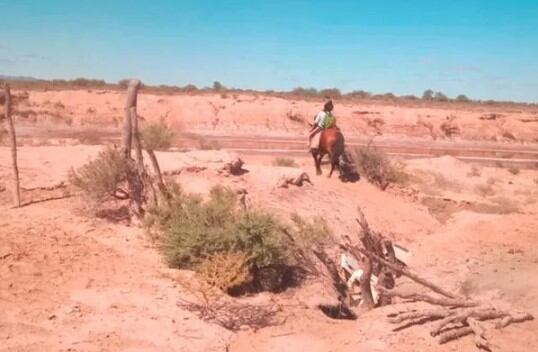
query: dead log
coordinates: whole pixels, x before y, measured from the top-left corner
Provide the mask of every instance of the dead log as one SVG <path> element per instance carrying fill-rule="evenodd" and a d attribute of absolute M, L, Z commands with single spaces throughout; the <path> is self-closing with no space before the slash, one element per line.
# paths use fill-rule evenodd
<path fill-rule="evenodd" d="M 11 101 L 10 87 L 8 83 L 4 83 L 5 110 L 5 121 L 6 127 L 10 141 L 11 149 L 12 166 L 13 178 L 13 190 L 12 188 L 13 195 L 14 207 L 21 207 L 19 173 L 17 159 L 17 150 L 16 135 L 14 125 L 11 114 L 12 110 Z"/>

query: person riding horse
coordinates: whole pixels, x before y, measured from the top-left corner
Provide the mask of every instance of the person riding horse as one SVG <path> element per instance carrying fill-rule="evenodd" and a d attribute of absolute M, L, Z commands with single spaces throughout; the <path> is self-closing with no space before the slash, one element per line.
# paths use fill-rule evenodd
<path fill-rule="evenodd" d="M 332 100 L 328 100 L 324 105 L 324 109 L 315 115 L 314 119 L 314 123 L 310 131 L 309 138 L 309 142 L 308 144 L 311 148 L 315 146 L 312 145 L 313 138 L 319 133 L 325 129 L 336 127 L 336 118 L 332 115 L 332 111 L 334 107 Z M 316 137 L 316 142 L 318 139 Z"/>
<path fill-rule="evenodd" d="M 336 120 L 332 113 L 334 106 L 331 100 L 325 103 L 323 110 L 315 116 L 314 123 L 309 135 L 309 147 L 314 159 L 317 175 L 321 175 L 321 161 L 325 155 L 329 155 L 331 162 L 331 169 L 328 176 L 331 176 L 336 167 L 340 174 L 340 178 L 344 181 L 348 181 L 355 182 L 360 178 L 350 154 L 346 152 L 344 137 L 340 130 L 336 125 Z"/>

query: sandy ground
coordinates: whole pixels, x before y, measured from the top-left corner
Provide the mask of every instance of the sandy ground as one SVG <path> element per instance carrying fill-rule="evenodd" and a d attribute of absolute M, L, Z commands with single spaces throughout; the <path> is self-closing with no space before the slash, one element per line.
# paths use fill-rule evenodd
<path fill-rule="evenodd" d="M 394 333 L 383 315 L 399 306 L 391 306 L 367 313 L 355 321 L 331 320 L 306 302 L 320 293 L 296 289 L 284 295 L 268 295 L 290 306 L 285 311 L 286 321 L 283 325 L 233 333 L 217 325 L 202 321 L 177 305 L 178 299 L 190 296 L 176 278 L 191 278 L 190 273 L 166 268 L 154 244 L 141 229 L 89 216 L 78 196 L 59 199 L 73 191 L 69 186 L 62 186 L 69 168 L 79 166 L 99 151 L 100 146 L 20 147 L 21 178 L 25 207 L 10 210 L 8 190 L 0 192 L 2 207 L 0 257 L 0 351 L 116 351 L 381 351 L 389 349 L 399 351 L 475 351 L 470 337 L 445 345 L 438 345 L 423 326 Z M 533 279 L 538 269 L 537 228 L 538 171 L 525 170 L 515 175 L 502 168 L 475 167 L 449 157 L 411 160 L 404 168 L 415 177 L 406 189 L 395 187 L 383 192 L 364 181 L 352 184 L 316 176 L 309 158 L 296 158 L 297 166 L 310 174 L 314 184 L 284 189 L 276 188 L 280 175 L 298 172 L 295 168 L 274 167 L 269 156 L 245 155 L 247 173 L 238 177 L 223 177 L 214 172 L 231 156 L 224 151 L 195 151 L 186 153 L 165 152 L 158 155 L 164 171 L 170 171 L 193 165 L 208 167 L 200 172 L 182 172 L 177 179 L 187 191 L 204 194 L 215 184 L 248 189 L 250 203 L 271 208 L 285 218 L 293 210 L 305 216 L 323 214 L 337 234 L 354 234 L 357 230 L 354 220 L 356 206 L 361 205 L 372 227 L 413 250 L 413 268 L 444 286 L 471 295 L 500 297 L 517 307 L 538 315 L 538 285 Z M 538 323 L 534 321 L 490 333 L 496 351 L 533 351 L 538 341 Z M 9 150 L 3 147 L 0 151 L 0 187 L 9 189 Z"/>
<path fill-rule="evenodd" d="M 353 103 L 335 100 L 334 113 L 338 120 L 338 124 L 348 137 L 360 136 L 379 137 L 379 136 L 417 138 L 428 140 L 456 139 L 505 142 L 510 143 L 538 142 L 538 110 L 534 107 L 496 107 L 485 105 L 425 105 L 421 103 L 403 105 L 398 103 L 366 101 L 361 103 Z M 174 95 L 154 95 L 141 92 L 138 104 L 138 113 L 147 120 L 163 119 L 177 131 L 185 131 L 233 135 L 304 136 L 314 116 L 322 107 L 322 102 L 312 102 L 299 99 L 288 99 L 259 95 L 234 94 Z M 124 92 L 102 90 L 74 90 L 70 91 L 16 91 L 20 98 L 14 112 L 20 129 L 30 129 L 38 123 L 39 129 L 31 131 L 30 135 L 43 134 L 47 129 L 52 130 L 61 128 L 73 131 L 84 126 L 87 130 L 119 127 L 123 114 Z M 100 138 L 88 133 L 79 137 L 87 142 Z"/>
<path fill-rule="evenodd" d="M 17 96 L 27 96 L 16 103 L 15 118 L 22 146 L 19 155 L 23 208 L 11 209 L 9 148 L 0 148 L 0 351 L 388 351 L 476 351 L 470 336 L 445 345 L 437 345 L 425 325 L 395 332 L 384 317 L 388 312 L 406 308 L 394 305 L 368 312 L 354 321 L 332 320 L 313 305 L 330 290 L 323 287 L 298 287 L 279 295 L 265 294 L 243 299 L 280 302 L 283 325 L 233 333 L 217 325 L 201 320 L 177 304 L 193 295 L 184 283 L 193 280 L 192 272 L 168 269 L 151 239 L 141 228 L 112 220 L 113 210 L 97 218 L 67 181 L 69 168 L 78 167 L 102 150 L 100 144 L 106 132 L 116 136 L 122 113 L 124 95 L 113 91 L 16 91 Z M 538 270 L 538 171 L 473 165 L 448 157 L 407 160 L 402 166 L 411 177 L 405 186 L 391 186 L 385 193 L 363 180 L 351 184 L 316 175 L 309 155 L 294 157 L 297 168 L 273 167 L 274 155 L 241 154 L 248 172 L 240 176 L 226 177 L 215 172 L 232 156 L 224 150 L 197 150 L 189 152 L 158 152 L 163 171 L 175 171 L 190 166 L 206 167 L 201 171 L 182 171 L 176 178 L 186 192 L 205 194 L 216 184 L 248 190 L 248 203 L 269 208 L 285 220 L 294 211 L 305 217 L 323 215 L 337 236 L 357 234 L 356 207 L 361 206 L 371 226 L 412 251 L 411 265 L 424 276 L 465 295 L 503 299 L 538 316 L 538 284 L 534 279 Z M 387 104 L 353 104 L 336 101 L 335 114 L 347 137 L 374 136 L 422 140 L 485 141 L 526 147 L 538 141 L 538 111 L 528 108 L 415 106 Z M 164 119 L 177 132 L 224 133 L 228 135 L 293 137 L 302 136 L 321 103 L 252 95 L 140 95 L 138 112 L 146 120 Z M 538 343 L 537 320 L 488 332 L 495 351 L 533 351 Z M 303 171 L 309 174 L 314 184 L 284 189 L 276 187 L 280 177 Z M 458 132 L 449 139 L 442 126 L 452 114 Z M 59 131 L 65 133 L 66 139 L 49 138 Z"/>

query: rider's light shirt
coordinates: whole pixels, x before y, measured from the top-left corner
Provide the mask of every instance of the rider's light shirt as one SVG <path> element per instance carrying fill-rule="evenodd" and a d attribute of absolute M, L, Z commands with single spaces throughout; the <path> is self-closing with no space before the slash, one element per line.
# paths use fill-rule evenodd
<path fill-rule="evenodd" d="M 314 119 L 314 123 L 319 127 L 322 128 L 324 128 L 324 121 L 327 114 L 325 111 L 321 111 L 317 113 Z"/>

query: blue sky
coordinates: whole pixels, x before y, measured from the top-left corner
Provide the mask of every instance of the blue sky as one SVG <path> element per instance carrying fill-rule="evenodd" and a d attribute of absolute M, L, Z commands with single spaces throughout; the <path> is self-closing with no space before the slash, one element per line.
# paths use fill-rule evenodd
<path fill-rule="evenodd" d="M 99 78 L 114 82 L 125 77 L 138 77 L 150 84 L 162 84 L 210 86 L 216 79 L 225 85 L 242 88 L 286 90 L 299 86 L 321 88 L 337 87 L 344 91 L 360 89 L 376 93 L 421 94 L 427 88 L 442 91 L 451 96 L 463 93 L 474 98 L 538 102 L 538 0 L 394 1 L 249 0 L 196 1 L 44 0 L 0 0 L 2 18 L 0 28 L 0 74 L 35 76 L 41 78 Z"/>

